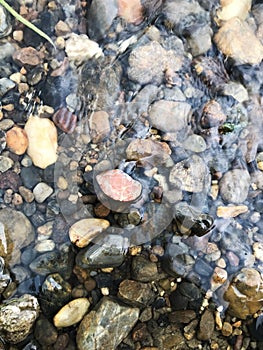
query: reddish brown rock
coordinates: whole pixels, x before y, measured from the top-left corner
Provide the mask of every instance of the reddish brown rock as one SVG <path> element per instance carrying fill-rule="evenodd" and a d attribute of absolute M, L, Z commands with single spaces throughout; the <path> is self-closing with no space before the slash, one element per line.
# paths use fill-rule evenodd
<path fill-rule="evenodd" d="M 20 155 L 24 154 L 28 146 L 28 138 L 26 133 L 22 128 L 15 126 L 13 128 L 9 130 L 6 134 L 6 142 L 9 149 L 13 152 L 18 155 Z"/>
<path fill-rule="evenodd" d="M 90 126 L 92 141 L 96 143 L 102 141 L 110 132 L 110 127 L 109 116 L 107 112 L 103 111 L 95 111 L 90 118 Z"/>
<path fill-rule="evenodd" d="M 125 202 L 129 202 L 136 201 L 140 197 L 142 189 L 142 185 L 137 181 L 127 174 L 121 170 L 117 169 L 112 169 L 114 170 L 109 170 L 102 173 L 96 176 L 96 179 L 101 190 L 107 196 L 112 199 L 116 201 Z"/>
<path fill-rule="evenodd" d="M 143 19 L 143 8 L 140 0 L 118 0 L 118 12 L 119 16 L 125 19 L 128 23 L 132 23 L 137 25 L 141 23 Z"/>
<path fill-rule="evenodd" d="M 20 66 L 35 66 L 40 65 L 44 57 L 43 53 L 41 53 L 34 48 L 32 47 L 26 47 L 18 50 L 13 54 L 13 60 Z"/>
<path fill-rule="evenodd" d="M 22 185 L 21 180 L 18 174 L 11 170 L 9 170 L 3 173 L 0 173 L 0 189 L 11 189 L 15 192 L 17 192 L 19 187 Z"/>
<path fill-rule="evenodd" d="M 75 115 L 66 108 L 67 107 L 63 107 L 58 110 L 55 113 L 52 118 L 55 125 L 61 129 L 63 131 L 69 134 L 73 133 L 75 129 L 77 121 L 77 116 Z"/>
<path fill-rule="evenodd" d="M 221 106 L 218 102 L 214 100 L 209 100 L 204 106 L 201 121 L 201 125 L 203 128 L 207 128 L 216 127 L 220 125 L 226 121 L 226 116 L 223 112 Z"/>

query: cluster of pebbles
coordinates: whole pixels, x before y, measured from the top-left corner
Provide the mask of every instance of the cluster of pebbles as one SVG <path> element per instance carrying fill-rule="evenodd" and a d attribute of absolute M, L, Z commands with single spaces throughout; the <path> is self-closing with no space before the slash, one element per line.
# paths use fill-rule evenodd
<path fill-rule="evenodd" d="M 19 13 L 45 31 L 54 40 L 56 51 L 50 44 L 14 19 L 0 5 L 0 294 L 0 349 L 95 350 L 256 349 L 263 349 L 262 307 L 263 291 L 263 185 L 262 112 L 263 6 L 260 1 L 244 0 L 215 1 L 199 0 L 95 0 L 84 2 L 29 0 L 11 4 Z"/>

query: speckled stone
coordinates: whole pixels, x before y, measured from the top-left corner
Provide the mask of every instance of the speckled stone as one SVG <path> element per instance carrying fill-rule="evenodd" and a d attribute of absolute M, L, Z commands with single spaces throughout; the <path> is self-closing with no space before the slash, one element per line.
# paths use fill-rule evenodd
<path fill-rule="evenodd" d="M 94 309 L 84 317 L 78 329 L 76 339 L 79 350 L 115 349 L 128 334 L 138 320 L 139 314 L 139 309 L 130 307 L 128 305 L 122 304 L 117 300 L 109 297 L 103 297 L 97 306 L 96 311 Z"/>
<path fill-rule="evenodd" d="M 0 172 L 4 172 L 12 168 L 12 167 L 14 163 L 12 159 L 8 157 L 2 156 L 0 156 Z"/>

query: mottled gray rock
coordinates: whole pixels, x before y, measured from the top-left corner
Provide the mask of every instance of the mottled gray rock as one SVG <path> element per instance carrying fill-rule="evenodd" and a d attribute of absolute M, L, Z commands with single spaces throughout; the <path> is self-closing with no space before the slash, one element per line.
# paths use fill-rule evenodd
<path fill-rule="evenodd" d="M 114 19 L 117 15 L 118 9 L 118 5 L 117 0 L 110 0 L 106 2 L 103 0 L 96 0 L 91 2 L 92 3 L 87 12 L 87 24 L 88 34 L 90 38 L 96 41 L 102 39 L 107 33 Z"/>
<path fill-rule="evenodd" d="M 223 178 L 220 181 L 219 186 L 221 195 L 224 201 L 228 203 L 232 203 L 237 204 L 244 202 L 246 199 L 248 194 L 250 183 L 250 178 L 249 174 L 247 170 L 237 169 L 233 169 L 224 174 Z"/>
<path fill-rule="evenodd" d="M 14 163 L 12 159 L 9 158 L 4 156 L 0 156 L 0 170 L 1 172 L 5 172 L 6 171 L 12 167 Z"/>
<path fill-rule="evenodd" d="M 52 345 L 56 342 L 58 335 L 58 333 L 56 329 L 49 320 L 41 316 L 37 319 L 34 330 L 34 335 L 37 340 L 43 347 Z"/>
<path fill-rule="evenodd" d="M 99 304 L 97 305 L 96 310 L 92 310 L 88 315 L 86 315 L 79 326 L 76 339 L 79 350 L 90 350 L 111 349 L 115 349 L 128 334 L 138 320 L 139 314 L 139 308 L 133 308 L 121 303 L 117 300 L 109 297 L 103 297 Z"/>
<path fill-rule="evenodd" d="M 130 79 L 139 83 L 143 85 L 150 83 L 155 83 L 160 84 L 164 78 L 164 72 L 169 69 L 170 69 L 174 72 L 179 70 L 182 67 L 183 57 L 177 54 L 171 50 L 165 50 L 157 41 L 152 41 L 145 45 L 136 47 L 131 53 L 129 57 L 129 63 L 128 74 Z"/>
<path fill-rule="evenodd" d="M 8 342 L 15 344 L 20 342 L 26 338 L 30 333 L 35 322 L 38 316 L 40 310 L 37 298 L 36 297 L 26 294 L 18 298 L 9 299 L 5 303 L 0 306 L 0 333 L 3 338 Z"/>
<path fill-rule="evenodd" d="M 165 132 L 170 132 L 187 131 L 189 127 L 188 125 L 190 121 L 191 115 L 191 105 L 185 102 L 168 101 L 164 100 L 160 100 L 150 105 L 149 116 L 149 120 L 153 127 Z"/>
<path fill-rule="evenodd" d="M 21 249 L 25 247 L 31 243 L 34 239 L 34 233 L 33 228 L 30 222 L 22 212 L 19 212 L 13 209 L 5 208 L 0 211 L 0 220 L 3 224 L 5 228 L 6 239 L 7 245 L 7 255 L 6 260 L 9 265 L 12 266 L 20 262 Z"/>
<path fill-rule="evenodd" d="M 0 97 L 3 97 L 8 91 L 13 89 L 16 85 L 14 82 L 9 79 L 5 77 L 4 77 L 0 79 Z"/>
<path fill-rule="evenodd" d="M 205 151 L 207 146 L 206 147 L 206 143 L 203 137 L 199 135 L 193 134 L 194 135 L 190 135 L 183 143 L 184 148 L 193 152 L 199 153 Z"/>
<path fill-rule="evenodd" d="M 208 169 L 205 163 L 201 157 L 196 155 L 194 155 L 182 161 L 177 163 L 172 169 L 170 173 L 169 180 L 172 184 L 181 189 L 185 191 L 196 193 L 204 191 L 204 189 L 209 188 L 210 184 L 210 177 Z"/>
<path fill-rule="evenodd" d="M 0 6 L 0 38 L 2 38 L 8 36 L 12 30 L 11 22 L 10 20 L 10 16 L 9 14 L 3 6 Z"/>

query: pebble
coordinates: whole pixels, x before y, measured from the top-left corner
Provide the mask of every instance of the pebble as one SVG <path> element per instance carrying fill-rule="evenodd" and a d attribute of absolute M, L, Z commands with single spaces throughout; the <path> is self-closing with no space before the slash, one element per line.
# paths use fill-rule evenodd
<path fill-rule="evenodd" d="M 138 25 L 142 22 L 143 18 L 143 14 L 144 10 L 140 0 L 134 0 L 130 1 L 124 0 L 119 0 L 118 3 L 118 15 L 123 18 L 126 22 L 131 23 Z"/>
<path fill-rule="evenodd" d="M 44 182 L 40 182 L 35 186 L 33 190 L 33 194 L 35 199 L 38 203 L 42 203 L 53 193 L 53 189 L 45 183 Z"/>
<path fill-rule="evenodd" d="M 13 128 L 7 131 L 6 135 L 6 139 L 7 147 L 13 152 L 18 155 L 21 155 L 25 153 L 28 146 L 28 140 L 26 132 L 21 128 L 16 126 L 13 127 Z"/>
<path fill-rule="evenodd" d="M 13 160 L 8 157 L 2 156 L 0 156 L 0 172 L 5 172 L 10 169 L 11 169 L 14 164 Z"/>
<path fill-rule="evenodd" d="M 224 299 L 229 302 L 228 312 L 232 315 L 241 319 L 246 319 L 247 316 L 252 315 L 258 311 L 261 307 L 262 300 L 263 294 L 263 281 L 260 274 L 255 268 L 246 267 L 241 269 L 231 281 L 229 286 L 224 295 Z"/>
<path fill-rule="evenodd" d="M 233 329 L 232 325 L 228 322 L 224 322 L 222 328 L 222 330 L 221 331 L 224 336 L 228 337 L 232 334 L 233 330 Z"/>
<path fill-rule="evenodd" d="M 213 313 L 209 310 L 205 310 L 201 317 L 199 328 L 197 335 L 197 337 L 199 340 L 206 341 L 210 340 L 212 336 L 214 330 L 215 324 Z"/>
<path fill-rule="evenodd" d="M 52 251 L 55 249 L 55 244 L 53 240 L 49 239 L 45 239 L 37 243 L 34 248 L 37 252 L 42 253 Z"/>
<path fill-rule="evenodd" d="M 195 193 L 202 192 L 209 183 L 210 183 L 208 170 L 206 165 L 202 158 L 196 155 L 194 155 L 182 161 L 175 164 L 170 173 L 169 180 L 174 185 L 182 190 Z"/>
<path fill-rule="evenodd" d="M 21 249 L 22 249 L 32 243 L 35 238 L 33 228 L 30 222 L 27 218 L 22 212 L 9 208 L 5 208 L 0 211 L 0 222 L 4 225 L 5 229 L 8 234 L 7 239 L 7 244 L 8 242 L 7 248 L 8 256 L 6 260 L 10 266 L 13 266 L 20 263 Z"/>
<path fill-rule="evenodd" d="M 218 217 L 227 218 L 235 217 L 239 215 L 247 212 L 248 211 L 248 207 L 245 205 L 242 205 L 238 206 L 230 206 L 226 207 L 220 206 L 217 208 L 217 215 Z"/>
<path fill-rule="evenodd" d="M 37 340 L 43 347 L 50 346 L 55 343 L 58 337 L 58 333 L 54 326 L 47 319 L 43 317 L 39 317 L 36 322 L 35 324 L 34 331 L 34 335 Z"/>
<path fill-rule="evenodd" d="M 257 259 L 262 262 L 263 262 L 263 243 L 259 242 L 255 242 L 253 245 L 253 251 L 256 258 Z"/>
<path fill-rule="evenodd" d="M 6 9 L 2 6 L 0 8 L 0 38 L 3 38 L 9 35 L 12 30 L 12 24 L 11 26 L 10 16 Z"/>
<path fill-rule="evenodd" d="M 27 122 L 26 122 L 24 130 L 26 131 L 28 138 L 28 146 L 27 153 L 31 158 L 35 166 L 45 169 L 48 166 L 56 162 L 57 158 L 57 153 L 56 155 L 57 147 L 57 131 L 55 125 L 49 119 L 36 117 L 37 116 L 30 116 Z"/>
<path fill-rule="evenodd" d="M 71 112 L 65 107 L 62 107 L 56 111 L 52 118 L 55 125 L 59 127 L 60 129 L 66 133 L 70 134 L 73 133 L 76 127 L 77 123 L 77 116 Z"/>
<path fill-rule="evenodd" d="M 164 100 L 159 101 L 155 102 L 151 105 L 149 113 L 149 120 L 153 127 L 165 132 L 177 132 L 189 129 L 187 128 L 190 121 L 191 115 L 191 107 L 189 103 L 183 102 L 168 101 Z"/>
<path fill-rule="evenodd" d="M 71 301 L 60 309 L 58 313 L 54 316 L 53 320 L 55 327 L 59 328 L 72 326 L 73 325 L 81 321 L 88 310 L 90 306 L 90 303 L 87 298 L 78 298 Z"/>
<path fill-rule="evenodd" d="M 206 143 L 203 137 L 202 136 L 193 134 L 194 135 L 190 135 L 183 143 L 183 147 L 186 149 L 196 153 L 204 152 L 206 149 L 207 148 Z"/>
<path fill-rule="evenodd" d="M 103 55 L 102 50 L 96 42 L 89 39 L 87 35 L 83 34 L 77 35 L 79 34 L 72 33 L 66 41 L 65 44 L 65 50 L 67 55 L 69 59 L 69 61 L 74 61 L 77 66 L 93 57 L 97 58 Z"/>
<path fill-rule="evenodd" d="M 8 130 L 13 127 L 14 123 L 13 120 L 9 119 L 4 119 L 0 121 L 0 130 L 4 130 L 4 131 Z"/>
<path fill-rule="evenodd" d="M 237 0 L 223 1 L 221 0 L 220 3 L 221 3 L 221 7 L 216 11 L 217 20 L 219 20 L 219 24 L 222 20 L 222 22 L 227 21 L 233 17 L 237 17 L 243 20 L 245 20 L 248 15 L 250 10 L 251 10 L 251 0 L 245 0 L 241 1 Z"/>
<path fill-rule="evenodd" d="M 84 317 L 78 328 L 76 340 L 79 350 L 93 350 L 106 348 L 109 349 L 115 349 L 129 333 L 139 318 L 139 309 L 130 307 L 129 305 L 121 304 L 118 300 L 105 296 L 104 296 L 98 304 L 97 309 L 90 312 Z"/>
<path fill-rule="evenodd" d="M 135 47 L 137 48 L 133 49 L 129 57 L 128 75 L 130 79 L 142 85 L 153 83 L 160 84 L 164 78 L 164 72 L 170 67 L 173 72 L 177 71 L 181 68 L 183 60 L 179 51 L 177 54 L 172 50 L 165 50 L 157 41 L 152 41 L 146 45 Z"/>
<path fill-rule="evenodd" d="M 140 256 L 135 256 L 132 261 L 132 265 L 131 270 L 133 278 L 138 281 L 143 282 L 148 282 L 152 281 L 156 279 L 158 275 L 158 272 L 156 263 L 150 261 Z"/>
<path fill-rule="evenodd" d="M 109 115 L 107 112 L 103 111 L 95 111 L 91 116 L 89 120 L 90 130 L 91 134 L 92 142 L 96 143 L 100 142 L 106 138 L 109 134 L 111 130 L 109 119 Z"/>
<path fill-rule="evenodd" d="M 148 305 L 152 302 L 153 302 L 155 294 L 149 286 L 148 284 L 139 282 L 132 280 L 123 280 L 120 284 L 119 286 L 118 297 L 124 299 L 126 302 L 138 307 Z"/>
<path fill-rule="evenodd" d="M 27 294 L 12 299 L 6 300 L 5 304 L 2 304 L 0 310 L 0 334 L 4 340 L 11 343 L 16 344 L 22 341 L 32 332 L 32 328 L 39 314 L 40 309 L 37 298 L 28 294 Z"/>
<path fill-rule="evenodd" d="M 56 35 L 57 37 L 62 36 L 66 36 L 66 35 L 71 33 L 71 30 L 67 23 L 61 20 L 55 25 L 55 29 Z"/>
<path fill-rule="evenodd" d="M 249 64 L 253 65 L 258 64 L 262 61 L 263 57 L 263 47 L 261 43 L 255 35 L 253 31 L 247 23 L 236 17 L 233 17 L 224 23 L 214 37 L 214 41 L 218 48 L 218 49 L 222 51 L 224 55 L 233 58 L 237 64 Z M 250 43 L 251 47 L 251 50 L 247 50 L 247 43 Z"/>
<path fill-rule="evenodd" d="M 226 172 L 220 181 L 219 184 L 220 193 L 224 201 L 228 203 L 240 204 L 246 200 L 248 194 L 250 183 L 250 178 L 249 173 L 245 170 L 237 169 L 233 169 Z"/>
<path fill-rule="evenodd" d="M 14 52 L 13 57 L 14 62 L 17 64 L 21 67 L 26 66 L 32 67 L 37 66 L 41 64 L 44 57 L 43 52 L 39 51 L 32 47 L 23 47 L 25 48 L 18 49 Z"/>
<path fill-rule="evenodd" d="M 4 77 L 0 79 L 0 97 L 3 97 L 6 93 L 14 88 L 15 88 L 16 84 L 11 80 L 5 77 Z"/>
<path fill-rule="evenodd" d="M 16 192 L 17 192 L 19 187 L 21 184 L 21 180 L 18 174 L 11 170 L 8 170 L 3 173 L 0 173 L 0 189 L 6 189 L 4 190 L 11 189 Z"/>
<path fill-rule="evenodd" d="M 112 169 L 114 170 L 109 170 L 97 175 L 96 178 L 100 189 L 106 196 L 115 201 L 122 202 L 132 202 L 137 200 L 140 196 L 142 191 L 142 187 L 141 183 L 135 180 L 130 176 L 126 173 L 121 170 L 117 169 Z M 108 205 L 105 206 L 109 207 Z"/>
<path fill-rule="evenodd" d="M 79 221 L 78 221 L 71 226 L 69 230 L 69 236 L 72 243 L 73 243 L 80 248 L 84 248 L 99 234 L 108 228 L 110 224 L 109 221 L 103 219 L 91 218 L 86 218 L 88 219 L 83 219 Z"/>

